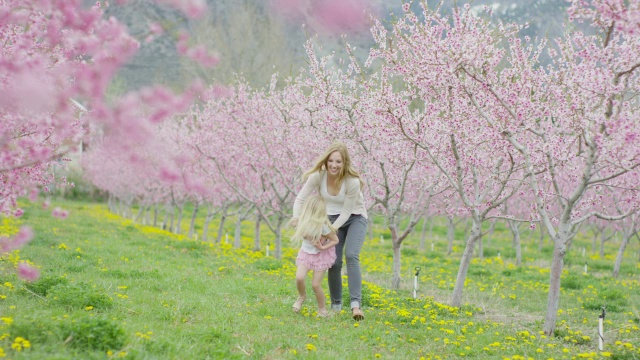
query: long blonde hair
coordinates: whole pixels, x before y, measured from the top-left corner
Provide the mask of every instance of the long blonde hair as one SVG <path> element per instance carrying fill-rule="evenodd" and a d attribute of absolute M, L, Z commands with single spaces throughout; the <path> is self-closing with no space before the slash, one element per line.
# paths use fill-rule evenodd
<path fill-rule="evenodd" d="M 319 195 L 313 195 L 308 197 L 305 201 L 298 219 L 295 233 L 291 238 L 294 243 L 299 243 L 305 239 L 313 245 L 319 244 L 322 234 L 323 226 L 328 227 L 330 231 L 334 232 L 335 228 L 331 224 L 327 216 L 325 199 Z"/>
<path fill-rule="evenodd" d="M 327 165 L 330 155 L 337 151 L 341 155 L 343 162 L 343 166 L 337 178 L 336 185 L 341 186 L 343 179 L 348 176 L 357 178 L 360 182 L 360 188 L 364 188 L 364 183 L 360 176 L 359 172 L 354 169 L 351 164 L 351 160 L 346 145 L 339 141 L 334 141 L 316 161 L 313 167 L 303 174 L 303 182 L 307 180 L 310 175 L 316 172 L 322 171 L 326 171 L 328 167 Z"/>

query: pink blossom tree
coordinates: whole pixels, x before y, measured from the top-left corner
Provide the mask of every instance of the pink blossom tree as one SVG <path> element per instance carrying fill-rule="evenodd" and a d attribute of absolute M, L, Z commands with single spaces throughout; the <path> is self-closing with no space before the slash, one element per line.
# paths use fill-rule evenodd
<path fill-rule="evenodd" d="M 388 35 L 386 29 L 377 21 L 372 31 L 378 47 L 371 50 L 368 64 L 378 59 L 383 61 L 381 71 L 390 73 L 404 83 L 408 89 L 399 100 L 378 111 L 386 123 L 421 149 L 428 162 L 437 170 L 449 187 L 443 198 L 444 210 L 451 216 L 468 216 L 473 221 L 461 260 L 451 301 L 452 306 L 461 306 L 463 289 L 474 247 L 483 234 L 481 225 L 490 216 L 500 216 L 498 209 L 521 188 L 524 180 L 523 168 L 520 155 L 508 145 L 496 127 L 483 126 L 483 114 L 468 101 L 466 91 L 458 79 L 457 65 L 469 60 L 495 67 L 503 57 L 504 51 L 495 47 L 496 36 L 491 24 L 475 17 L 466 9 L 455 9 L 451 16 L 443 16 L 423 5 L 423 20 L 409 10 L 409 5 L 405 4 L 405 16 L 393 25 L 393 34 Z M 516 34 L 518 27 L 514 25 L 506 25 L 502 27 L 505 34 Z M 412 111 L 408 109 L 410 103 L 419 110 Z"/>
<path fill-rule="evenodd" d="M 547 312 L 543 331 L 550 336 L 555 328 L 560 290 L 560 278 L 568 243 L 575 234 L 580 223 L 592 217 L 614 220 L 629 215 L 633 210 L 621 215 L 597 207 L 605 187 L 630 189 L 625 200 L 636 210 L 638 203 L 640 151 L 634 140 L 640 132 L 637 116 L 638 100 L 634 96 L 640 84 L 638 75 L 640 43 L 637 39 L 637 8 L 627 8 L 621 1 L 594 1 L 592 6 L 582 1 L 574 1 L 569 14 L 575 19 L 586 19 L 595 27 L 597 34 L 592 36 L 579 32 L 567 34 L 566 39 L 556 39 L 556 47 L 547 48 L 553 64 L 546 68 L 539 65 L 539 55 L 546 47 L 544 41 L 535 49 L 528 38 L 521 40 L 512 26 L 499 24 L 494 28 L 484 24 L 468 13 L 468 8 L 455 11 L 451 20 L 425 11 L 425 21 L 419 21 L 415 15 L 408 13 L 397 23 L 395 33 L 400 53 L 393 48 L 386 48 L 387 59 L 407 81 L 422 89 L 435 83 L 448 85 L 433 88 L 443 90 L 433 93 L 432 97 L 445 94 L 466 106 L 469 113 L 456 113 L 455 121 L 448 122 L 449 126 L 460 129 L 460 135 L 468 142 L 478 133 L 482 133 L 482 143 L 491 145 L 482 154 L 483 146 L 471 150 L 478 164 L 489 158 L 500 159 L 501 151 L 508 156 L 522 173 L 536 205 L 531 220 L 539 219 L 554 241 L 554 251 L 551 267 Z M 436 119 L 452 113 L 453 106 L 441 107 L 433 114 Z M 450 135 L 453 153 L 459 143 L 454 135 Z M 471 119 L 471 125 L 461 127 L 466 117 Z M 453 168 L 444 171 L 462 178 Z M 380 47 L 387 46 L 387 41 L 378 41 Z M 459 156 L 454 156 L 454 163 L 459 164 Z M 448 127 L 443 133 L 453 134 Z"/>
<path fill-rule="evenodd" d="M 260 214 L 263 221 L 275 235 L 275 256 L 279 258 L 282 253 L 282 231 L 286 221 L 290 216 L 289 209 L 295 195 L 295 187 L 302 173 L 298 164 L 304 163 L 299 160 L 300 156 L 309 156 L 304 141 L 304 132 L 295 132 L 288 126 L 290 109 L 286 108 L 285 104 L 272 96 L 277 93 L 272 85 L 272 93 L 254 91 L 245 84 L 239 83 L 234 90 L 223 99 L 211 100 L 193 116 L 191 127 L 199 129 L 191 143 L 217 170 L 221 179 L 243 202 L 252 204 Z"/>
<path fill-rule="evenodd" d="M 7 0 L 0 3 L 0 33 L 4 42 L 0 52 L 0 162 L 0 211 L 7 213 L 16 208 L 16 198 L 31 193 L 37 193 L 37 189 L 55 181 L 49 166 L 76 150 L 92 123 L 110 132 L 121 134 L 122 144 L 131 144 L 148 134 L 145 123 L 161 121 L 175 112 L 186 109 L 194 98 L 196 87 L 182 95 L 175 95 L 161 88 L 157 88 L 130 94 L 109 104 L 105 95 L 111 80 L 119 69 L 138 50 L 138 42 L 127 34 L 126 28 L 113 19 L 103 19 L 100 2 L 91 8 L 85 8 L 79 0 Z M 194 16 L 201 14 L 206 8 L 201 0 L 166 0 L 168 4 L 179 8 Z M 145 112 L 132 116 L 132 108 L 146 108 Z M 79 117 L 78 108 L 90 110 L 85 116 Z"/>

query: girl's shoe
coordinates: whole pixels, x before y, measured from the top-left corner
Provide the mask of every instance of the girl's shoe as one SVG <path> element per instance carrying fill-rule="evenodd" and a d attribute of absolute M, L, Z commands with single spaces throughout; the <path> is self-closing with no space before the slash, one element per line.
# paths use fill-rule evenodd
<path fill-rule="evenodd" d="M 292 307 L 292 310 L 297 313 L 301 310 L 303 302 L 306 300 L 306 297 L 302 296 L 300 296 L 295 302 Z"/>
<path fill-rule="evenodd" d="M 327 318 L 331 316 L 331 313 L 325 308 L 317 310 L 319 311 L 318 312 L 317 317 Z"/>
<path fill-rule="evenodd" d="M 354 320 L 359 321 L 364 320 L 364 314 L 360 308 L 356 307 L 352 309 L 352 315 Z"/>

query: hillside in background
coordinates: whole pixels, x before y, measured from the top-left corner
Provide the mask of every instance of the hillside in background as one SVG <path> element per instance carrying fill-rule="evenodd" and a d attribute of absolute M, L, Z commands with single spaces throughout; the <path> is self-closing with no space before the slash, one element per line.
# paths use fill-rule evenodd
<path fill-rule="evenodd" d="M 208 82 L 231 83 L 238 73 L 256 88 L 267 84 L 274 71 L 284 75 L 295 75 L 300 67 L 305 66 L 306 55 L 303 46 L 307 37 L 313 35 L 313 29 L 306 33 L 299 22 L 283 19 L 270 8 L 268 0 L 209 0 L 209 15 L 196 21 L 189 20 L 178 12 L 149 0 L 132 0 L 123 5 L 111 4 L 105 11 L 105 16 L 113 16 L 128 26 L 131 34 L 142 43 L 138 53 L 121 72 L 113 88 L 114 94 L 156 83 L 161 83 L 177 89 L 196 77 Z M 564 0 L 535 0 L 527 2 L 480 0 L 471 2 L 472 9 L 480 14 L 484 6 L 490 6 L 498 18 L 504 21 L 514 21 L 523 24 L 529 22 L 529 27 L 523 30 L 522 35 L 537 39 L 545 37 L 553 38 L 562 34 L 565 12 L 568 2 Z M 204 69 L 177 56 L 173 42 L 179 29 L 190 31 L 193 41 L 219 52 L 221 63 L 214 69 Z M 388 21 L 393 21 L 393 13 L 400 14 L 402 1 L 371 0 L 378 15 Z M 350 34 L 347 40 L 353 45 L 358 47 L 358 57 L 366 58 L 368 49 L 374 41 L 367 32 L 360 34 Z M 318 40 L 323 46 L 325 51 L 338 50 L 343 46 L 339 34 L 320 34 Z M 149 25 L 153 23 L 159 23 L 166 29 L 166 33 L 150 41 L 144 41 L 149 35 Z M 456 1 L 446 0 L 442 7 L 450 9 Z M 420 8 L 417 2 L 412 5 L 416 11 Z M 433 7 L 436 2 L 430 0 L 429 5 Z M 85 0 L 89 6 L 91 1 Z"/>

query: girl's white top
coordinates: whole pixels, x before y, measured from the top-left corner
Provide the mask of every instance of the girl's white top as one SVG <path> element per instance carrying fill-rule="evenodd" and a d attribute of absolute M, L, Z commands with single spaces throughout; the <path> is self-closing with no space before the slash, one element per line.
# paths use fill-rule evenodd
<path fill-rule="evenodd" d="M 320 252 L 321 250 L 317 248 L 307 240 L 303 239 L 301 246 L 302 250 L 309 254 L 316 254 Z M 323 225 L 322 231 L 322 235 L 325 236 L 329 234 L 331 232 L 329 228 L 325 225 Z"/>
<path fill-rule="evenodd" d="M 300 212 L 306 198 L 315 191 L 319 193 L 325 200 L 327 204 L 327 211 L 328 215 L 340 215 L 332 224 L 338 230 L 349 218 L 353 214 L 358 214 L 367 218 L 367 213 L 362 192 L 360 188 L 360 182 L 358 178 L 350 177 L 345 178 L 337 195 L 335 196 L 329 194 L 327 190 L 327 171 L 322 171 L 311 174 L 298 194 L 295 200 L 293 210 L 293 217 L 299 217 Z"/>

